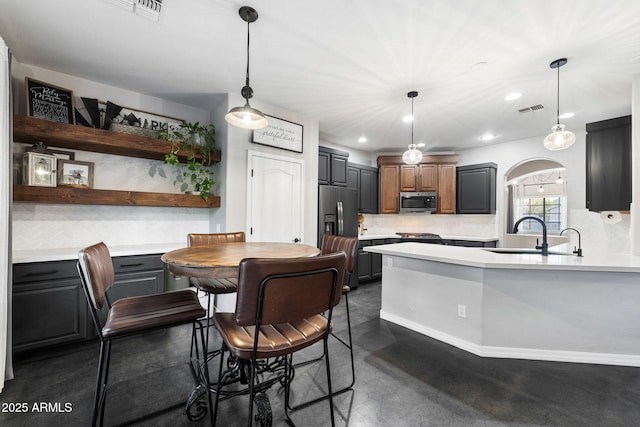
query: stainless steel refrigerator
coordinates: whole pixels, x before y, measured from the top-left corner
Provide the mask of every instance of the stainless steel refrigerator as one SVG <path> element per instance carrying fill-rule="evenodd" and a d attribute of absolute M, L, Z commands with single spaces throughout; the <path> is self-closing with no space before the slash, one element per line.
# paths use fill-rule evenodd
<path fill-rule="evenodd" d="M 357 212 L 358 210 L 358 190 L 354 188 L 341 187 L 326 185 L 319 185 L 318 214 L 318 244 L 321 245 L 323 234 L 329 234 L 350 237 L 358 237 L 358 232 Z M 353 288 L 357 287 L 358 281 L 357 264 L 350 278 L 349 284 Z"/>

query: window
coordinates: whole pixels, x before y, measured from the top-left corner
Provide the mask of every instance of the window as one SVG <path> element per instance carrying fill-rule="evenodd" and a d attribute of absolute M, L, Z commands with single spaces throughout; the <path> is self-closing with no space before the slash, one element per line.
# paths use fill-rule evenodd
<path fill-rule="evenodd" d="M 562 211 L 563 205 L 561 196 L 548 196 L 546 197 L 523 197 L 520 202 L 521 206 L 521 217 L 526 216 L 534 216 L 540 218 L 545 222 L 548 233 L 559 233 L 564 227 Z M 519 228 L 524 233 L 538 233 L 542 232 L 541 224 L 536 221 L 523 221 Z"/>

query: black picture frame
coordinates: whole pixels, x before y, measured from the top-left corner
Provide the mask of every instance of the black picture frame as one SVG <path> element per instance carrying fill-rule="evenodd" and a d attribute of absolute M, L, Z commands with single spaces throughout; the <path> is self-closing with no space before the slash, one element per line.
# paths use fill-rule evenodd
<path fill-rule="evenodd" d="M 268 119 L 269 125 L 262 129 L 257 129 L 253 130 L 252 138 L 252 142 L 263 145 L 275 147 L 281 149 L 298 153 L 303 153 L 303 125 L 286 120 L 271 116 L 265 115 Z"/>
<path fill-rule="evenodd" d="M 27 77 L 25 77 L 25 88 L 27 103 L 27 115 L 33 117 L 51 121 L 71 124 L 75 124 L 74 104 L 73 91 Z"/>

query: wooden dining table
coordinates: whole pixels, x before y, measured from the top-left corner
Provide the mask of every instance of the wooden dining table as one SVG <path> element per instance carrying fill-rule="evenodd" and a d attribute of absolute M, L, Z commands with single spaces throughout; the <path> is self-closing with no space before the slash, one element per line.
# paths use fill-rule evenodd
<path fill-rule="evenodd" d="M 174 274 L 198 278 L 229 278 L 238 276 L 238 268 L 241 260 L 247 258 L 296 258 L 317 256 L 321 251 L 314 246 L 297 243 L 265 242 L 231 242 L 212 245 L 192 246 L 174 250 L 163 254 L 161 259 Z"/>

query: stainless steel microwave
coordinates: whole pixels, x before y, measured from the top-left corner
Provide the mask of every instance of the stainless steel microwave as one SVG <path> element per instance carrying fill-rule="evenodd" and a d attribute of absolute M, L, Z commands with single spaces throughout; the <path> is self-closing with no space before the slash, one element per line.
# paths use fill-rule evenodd
<path fill-rule="evenodd" d="M 400 205 L 398 210 L 402 213 L 413 212 L 433 212 L 437 210 L 437 192 L 401 192 L 399 200 Z"/>

